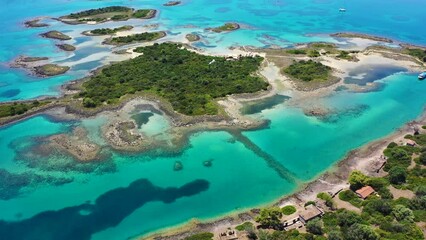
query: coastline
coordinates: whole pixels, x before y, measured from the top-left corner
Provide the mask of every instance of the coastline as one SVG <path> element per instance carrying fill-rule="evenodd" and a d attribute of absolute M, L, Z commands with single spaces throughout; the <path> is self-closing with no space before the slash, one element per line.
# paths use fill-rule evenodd
<path fill-rule="evenodd" d="M 319 174 L 300 186 L 292 192 L 280 197 L 274 201 L 262 204 L 253 208 L 248 208 L 244 210 L 235 210 L 207 220 L 193 219 L 185 223 L 153 231 L 139 236 L 133 239 L 144 240 L 167 240 L 182 239 L 197 233 L 204 232 L 215 232 L 242 224 L 246 221 L 254 220 L 254 216 L 262 206 L 270 206 L 301 205 L 309 201 L 315 200 L 318 193 L 323 192 L 335 193 L 344 188 L 348 188 L 349 184 L 347 181 L 349 174 L 354 170 L 358 170 L 369 176 L 384 176 L 382 169 L 378 174 L 375 169 L 378 169 L 377 161 L 389 143 L 394 142 L 401 143 L 405 135 L 413 132 L 413 125 L 426 125 L 426 106 L 419 117 L 414 120 L 407 123 L 393 132 L 386 136 L 372 141 L 362 146 L 347 153 L 345 157 L 338 161 L 331 167 Z"/>
<path fill-rule="evenodd" d="M 142 95 L 144 96 L 129 96 L 117 106 L 112 106 L 94 111 L 82 111 L 69 105 L 61 105 L 62 103 L 55 103 L 48 107 L 29 113 L 25 116 L 19 116 L 14 120 L 10 120 L 7 124 L 11 124 L 40 114 L 44 114 L 46 110 L 61 107 L 65 107 L 67 113 L 71 113 L 76 114 L 78 118 L 93 116 L 109 111 L 113 111 L 121 109 L 130 102 L 138 99 L 155 101 L 176 126 L 182 135 L 186 136 L 193 131 L 200 131 L 200 129 L 207 129 L 212 131 L 230 128 L 234 129 L 245 125 L 239 125 L 232 121 L 227 122 L 227 117 L 232 117 L 243 122 L 247 120 L 238 112 L 243 102 L 248 101 L 259 100 L 272 95 L 277 92 L 279 87 L 275 82 L 276 79 L 271 79 L 274 84 L 266 91 L 254 94 L 232 95 L 217 101 L 222 101 L 226 115 L 222 118 L 216 116 L 195 118 L 181 116 L 172 109 L 167 102 L 154 96 Z M 297 189 L 289 196 L 280 197 L 279 201 L 274 201 L 274 205 L 282 205 L 288 202 L 301 202 L 316 195 L 318 189 L 335 192 L 340 188 L 347 185 L 346 182 L 347 176 L 352 169 L 369 169 L 365 167 L 371 163 L 376 155 L 381 153 L 383 149 L 391 139 L 395 139 L 400 137 L 409 130 L 408 125 L 404 125 L 401 129 L 381 139 L 376 140 L 348 153 L 346 157 L 336 163 L 336 166 L 325 171 L 314 177 L 310 183 L 304 184 Z M 211 229 L 215 229 L 219 227 L 237 224 L 243 222 L 243 217 L 249 218 L 251 211 L 244 211 L 240 213 L 234 212 L 231 217 L 221 217 L 213 218 L 213 223 L 208 220 L 200 222 L 192 220 L 187 228 L 188 223 L 179 225 L 183 229 L 187 229 L 182 233 L 176 234 L 169 237 L 155 238 L 158 239 L 176 239 L 177 236 L 185 236 L 195 231 Z M 336 85 L 308 91 L 299 91 L 291 87 L 293 82 L 283 76 L 283 78 L 281 83 L 289 87 L 288 91 L 292 91 L 300 96 L 309 97 L 328 94 Z M 425 111 L 417 121 L 425 122 L 426 118 Z M 169 227 L 165 234 L 176 232 L 175 227 Z M 144 236 L 140 239 L 152 239 L 153 235 Z M 251 129 L 257 127 L 247 124 L 245 129 Z M 82 82 L 86 78 L 74 81 L 72 82 Z M 278 67 L 273 65 L 268 65 L 268 67 Z M 228 212 L 222 216 L 229 216 Z M 325 185 L 324 182 L 330 183 L 330 185 Z M 2 121 L 0 125 L 6 125 Z M 323 188 L 328 186 L 331 188 Z"/>

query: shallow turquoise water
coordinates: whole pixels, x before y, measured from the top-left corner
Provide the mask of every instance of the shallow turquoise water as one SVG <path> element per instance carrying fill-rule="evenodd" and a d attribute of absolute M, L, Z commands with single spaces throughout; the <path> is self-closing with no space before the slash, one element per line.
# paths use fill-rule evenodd
<path fill-rule="evenodd" d="M 405 123 L 418 117 L 426 103 L 426 84 L 417 80 L 415 75 L 390 72 L 391 76 L 381 79 L 382 74 L 370 74 L 366 82 L 380 82 L 380 90 L 361 93 L 342 91 L 315 101 L 335 111 L 322 119 L 305 116 L 302 110 L 278 101 L 263 104 L 267 109 L 261 111 L 256 105 L 252 116 L 271 120 L 270 126 L 265 129 L 243 132 L 241 138 L 226 132 L 202 132 L 192 135 L 188 146 L 176 154 L 123 154 L 103 149 L 106 160 L 94 163 L 79 163 L 60 152 L 51 152 L 45 148 L 44 137 L 59 133 L 68 133 L 73 125 L 87 128 L 91 140 L 103 146 L 107 145 L 100 135 L 100 127 L 108 121 L 104 116 L 75 122 L 59 122 L 45 116 L 38 116 L 0 129 L 0 235 L 12 239 L 123 239 L 183 223 L 193 218 L 206 219 L 268 203 L 295 190 L 298 185 L 314 178 L 342 158 L 351 150 L 390 133 Z M 59 16 L 82 9 L 121 4 L 137 7 L 150 7 L 160 9 L 159 18 L 146 21 L 132 21 L 137 25 L 161 23 L 159 29 L 170 29 L 177 36 L 192 32 L 200 33 L 206 39 L 202 44 L 214 52 L 236 44 L 262 46 L 274 45 L 289 46 L 295 43 L 318 40 L 337 41 L 323 34 L 341 31 L 351 31 L 377 34 L 416 44 L 426 44 L 426 36 L 417 34 L 426 19 L 424 12 L 426 2 L 421 0 L 393 0 L 383 8 L 383 1 L 360 0 L 356 1 L 319 0 L 257 1 L 251 0 L 187 1 L 181 6 L 165 8 L 157 1 L 65 1 L 60 0 L 32 1 L 4 1 L 5 8 L 0 9 L 0 21 L 4 27 L 0 35 L 0 95 L 0 101 L 32 98 L 59 93 L 58 87 L 65 82 L 84 76 L 91 69 L 101 65 L 111 48 L 97 45 L 99 38 L 78 37 L 79 33 L 93 26 L 70 26 L 51 21 L 52 27 L 41 29 L 24 29 L 20 23 L 26 19 L 38 16 Z M 56 63 L 73 65 L 71 71 L 63 76 L 42 79 L 29 76 L 21 70 L 8 68 L 5 64 L 19 54 L 35 56 L 49 56 Z M 74 54 L 58 51 L 51 40 L 43 39 L 37 36 L 48 29 L 62 30 L 75 37 L 70 43 L 77 45 L 78 49 Z M 155 114 L 139 129 L 147 135 L 156 136 L 170 127 L 167 121 L 162 115 Z M 221 35 L 204 32 L 202 28 L 219 25 L 228 21 L 236 21 L 252 27 Z M 267 164 L 268 160 L 279 163 L 292 179 L 283 178 Z M 176 160 L 183 163 L 182 171 L 173 171 Z M 342 15 L 337 11 L 343 5 L 349 10 Z M 203 167 L 203 162 L 212 159 L 212 167 Z M 109 23 L 101 26 L 115 26 L 121 23 Z"/>

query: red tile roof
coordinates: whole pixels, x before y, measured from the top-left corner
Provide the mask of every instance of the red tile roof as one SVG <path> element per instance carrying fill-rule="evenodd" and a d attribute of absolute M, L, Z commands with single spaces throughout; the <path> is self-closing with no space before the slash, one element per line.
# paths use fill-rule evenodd
<path fill-rule="evenodd" d="M 368 197 L 370 195 L 376 191 L 370 186 L 364 186 L 366 187 L 362 187 L 362 188 L 357 190 L 356 192 L 358 196 L 364 199 Z"/>

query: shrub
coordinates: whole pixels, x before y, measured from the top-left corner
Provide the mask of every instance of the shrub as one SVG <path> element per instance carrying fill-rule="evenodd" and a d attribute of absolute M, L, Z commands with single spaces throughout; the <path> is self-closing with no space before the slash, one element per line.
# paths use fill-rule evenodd
<path fill-rule="evenodd" d="M 286 206 L 282 208 L 282 213 L 285 215 L 290 215 L 296 212 L 296 208 L 294 206 L 290 205 Z"/>
<path fill-rule="evenodd" d="M 313 219 L 306 224 L 306 228 L 307 232 L 317 235 L 321 235 L 323 234 L 323 230 L 322 229 L 323 225 L 320 219 Z"/>
<path fill-rule="evenodd" d="M 349 177 L 350 188 L 354 191 L 355 191 L 361 188 L 366 185 L 369 179 L 369 178 L 359 171 L 352 171 Z"/>
<path fill-rule="evenodd" d="M 377 240 L 380 238 L 379 237 L 370 226 L 365 225 L 356 223 L 357 224 L 353 224 L 348 230 L 346 235 L 346 239 L 349 240 Z"/>
<path fill-rule="evenodd" d="M 387 147 L 388 149 L 393 148 L 397 146 L 398 146 L 398 144 L 394 142 L 390 142 L 392 143 L 389 143 Z"/>
<path fill-rule="evenodd" d="M 241 231 L 248 231 L 253 229 L 253 223 L 249 222 L 244 222 L 244 223 L 235 227 L 236 230 Z"/>
<path fill-rule="evenodd" d="M 284 72 L 293 77 L 297 79 L 308 82 L 316 80 L 321 81 L 327 81 L 331 73 L 331 68 L 321 63 L 310 60 L 306 61 L 302 60 L 298 62 L 296 61 L 284 70 Z"/>
<path fill-rule="evenodd" d="M 414 215 L 412 211 L 408 208 L 402 205 L 396 205 L 393 210 L 393 215 L 395 216 L 396 220 L 401 221 L 414 222 Z"/>
<path fill-rule="evenodd" d="M 339 193 L 339 199 L 346 201 L 350 203 L 354 206 L 360 208 L 362 204 L 362 200 L 352 191 L 351 190 L 347 190 Z"/>
<path fill-rule="evenodd" d="M 280 208 L 278 207 L 270 207 L 272 208 L 267 208 L 261 209 L 259 216 L 256 217 L 256 222 L 260 223 L 262 226 L 275 228 L 281 225 L 281 221 L 280 220 L 282 216 L 282 213 Z"/>
<path fill-rule="evenodd" d="M 204 233 L 200 233 L 193 235 L 189 237 L 187 237 L 183 240 L 212 240 L 214 236 L 214 234 L 213 233 L 205 232 Z"/>
<path fill-rule="evenodd" d="M 397 166 L 392 168 L 389 171 L 389 179 L 392 184 L 398 184 L 405 183 L 407 175 L 406 170 L 402 167 Z"/>

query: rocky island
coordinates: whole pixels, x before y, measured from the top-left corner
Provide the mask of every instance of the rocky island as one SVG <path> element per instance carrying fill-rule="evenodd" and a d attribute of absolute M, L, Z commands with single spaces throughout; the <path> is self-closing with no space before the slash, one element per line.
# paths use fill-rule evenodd
<path fill-rule="evenodd" d="M 55 31 L 51 31 L 44 33 L 41 34 L 42 37 L 54 39 L 61 40 L 69 40 L 73 39 L 69 36 L 61 32 L 57 31 L 53 30 Z"/>
<path fill-rule="evenodd" d="M 240 27 L 241 26 L 237 23 L 227 23 L 223 25 L 218 27 L 213 28 L 209 28 L 206 30 L 210 30 L 217 33 L 228 32 L 238 30 Z"/>
<path fill-rule="evenodd" d="M 167 6 L 175 6 L 181 4 L 181 1 L 170 1 L 164 4 L 162 5 Z"/>
<path fill-rule="evenodd" d="M 66 73 L 70 68 L 71 67 L 65 66 L 60 66 L 56 64 L 47 64 L 43 65 L 34 67 L 34 71 L 37 75 L 42 76 L 54 76 Z"/>
<path fill-rule="evenodd" d="M 56 44 L 56 46 L 60 49 L 64 51 L 75 51 L 76 49 L 76 47 L 70 44 Z"/>
<path fill-rule="evenodd" d="M 200 40 L 202 38 L 197 34 L 188 34 L 184 37 L 190 42 L 195 42 Z"/>
<path fill-rule="evenodd" d="M 29 20 L 24 22 L 24 25 L 29 28 L 36 28 L 47 27 L 50 25 L 46 23 L 40 23 L 41 20 L 43 20 L 43 18 L 37 18 L 35 19 Z"/>
<path fill-rule="evenodd" d="M 152 9 L 140 9 L 136 10 L 132 8 L 120 6 L 112 6 L 108 7 L 87 10 L 76 13 L 72 13 L 68 15 L 58 18 L 58 20 L 63 22 L 67 24 L 93 24 L 105 22 L 110 21 L 125 21 L 132 18 L 139 19 L 147 19 L 154 18 L 156 14 L 156 10 Z"/>

